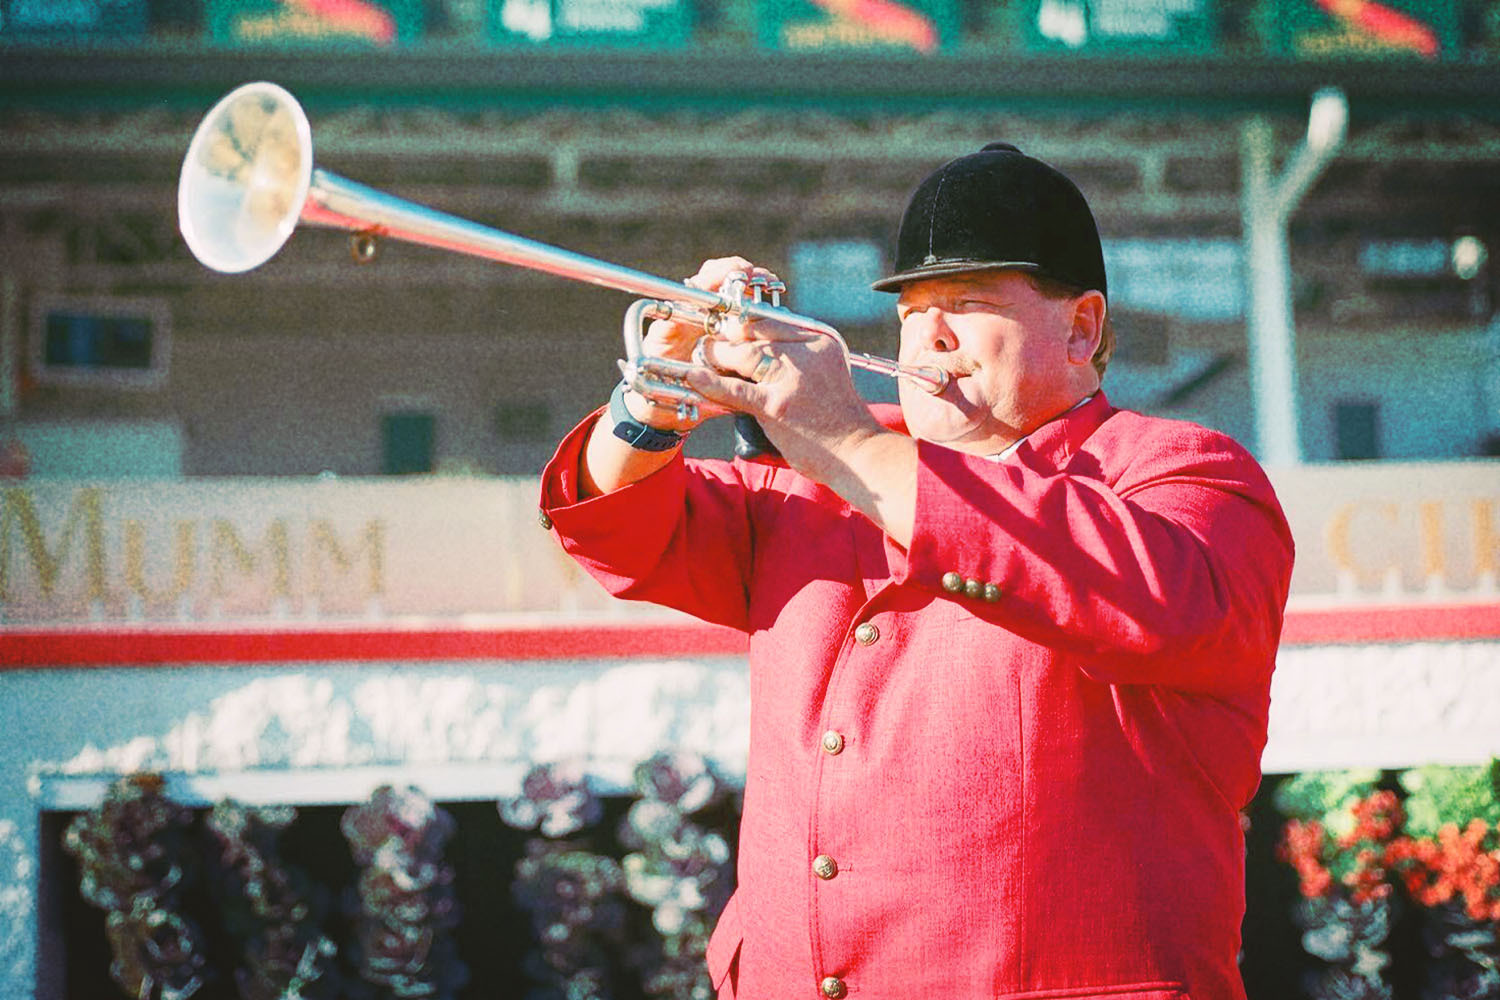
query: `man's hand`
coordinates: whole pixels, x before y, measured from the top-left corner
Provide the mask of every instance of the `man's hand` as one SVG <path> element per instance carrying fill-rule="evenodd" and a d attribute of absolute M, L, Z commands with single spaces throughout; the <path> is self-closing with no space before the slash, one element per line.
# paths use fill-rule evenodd
<path fill-rule="evenodd" d="M 696 345 L 704 336 L 704 330 L 698 323 L 669 320 L 655 320 L 648 325 L 642 344 L 643 353 L 651 356 L 687 362 L 692 360 Z M 737 272 L 750 277 L 763 277 L 773 281 L 776 276 L 766 269 L 757 267 L 743 257 L 732 256 L 708 260 L 703 263 L 697 273 L 683 281 L 688 287 L 718 292 L 728 276 Z M 655 427 L 686 432 L 697 426 L 702 420 L 680 420 L 673 405 L 655 404 L 634 391 L 628 391 L 625 396 L 626 406 L 636 419 Z"/>
<path fill-rule="evenodd" d="M 908 437 L 884 430 L 855 391 L 843 346 L 830 337 L 769 321 L 757 321 L 742 325 L 730 319 L 718 337 L 703 340 L 703 358 L 714 370 L 698 369 L 689 376 L 688 384 L 707 400 L 754 416 L 791 467 L 834 490 L 873 520 L 902 545 L 910 544 L 915 505 L 916 445 Z M 728 258 L 749 272 L 740 258 Z"/>
<path fill-rule="evenodd" d="M 757 417 L 769 438 L 792 467 L 837 492 L 903 546 L 910 543 L 915 506 L 916 444 L 905 436 L 883 430 L 855 390 L 842 345 L 831 338 L 767 320 L 742 325 L 731 318 L 717 337 L 705 338 L 698 325 L 658 320 L 648 327 L 642 350 L 654 356 L 690 361 L 701 339 L 703 360 L 713 368 L 695 368 L 687 384 L 709 401 Z M 667 464 L 677 452 L 639 452 L 615 437 L 604 420 L 592 432 L 582 463 L 580 482 L 582 496 L 600 495 L 644 478 Z M 707 260 L 686 284 L 716 292 L 733 272 L 775 281 L 777 276 L 739 256 Z M 632 391 L 624 399 L 634 418 L 662 429 L 689 430 L 697 423 L 679 420 L 673 408 L 655 406 Z"/>
<path fill-rule="evenodd" d="M 841 344 L 829 337 L 769 321 L 757 321 L 743 326 L 730 318 L 720 336 L 703 341 L 703 358 L 714 369 L 696 371 L 687 379 L 691 387 L 712 402 L 755 416 L 790 466 L 825 483 L 831 466 L 841 462 L 840 453 L 861 438 L 884 432 L 854 388 Z"/>
<path fill-rule="evenodd" d="M 638 450 L 614 436 L 612 423 L 606 415 L 597 422 L 589 438 L 580 467 L 579 486 L 581 498 L 601 495 L 645 478 L 669 463 L 677 453 L 677 449 L 655 452 Z M 704 336 L 700 325 L 667 320 L 650 323 L 641 347 L 648 355 L 690 362 L 696 344 Z M 654 404 L 633 390 L 624 392 L 624 403 L 634 419 L 662 430 L 689 431 L 702 421 L 679 419 L 675 406 Z M 740 257 L 726 257 L 705 262 L 696 274 L 684 281 L 691 287 L 717 291 L 730 273 L 740 271 L 752 276 L 775 277 Z"/>

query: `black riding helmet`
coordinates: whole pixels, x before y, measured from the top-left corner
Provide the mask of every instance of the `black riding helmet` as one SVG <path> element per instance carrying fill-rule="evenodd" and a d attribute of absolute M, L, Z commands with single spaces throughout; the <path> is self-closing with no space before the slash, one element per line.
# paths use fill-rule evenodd
<path fill-rule="evenodd" d="M 1068 177 L 1049 165 L 1024 154 L 1012 144 L 996 142 L 984 147 L 981 151 L 952 160 L 924 179 L 914 192 L 899 226 L 894 274 L 873 283 L 874 290 L 898 292 L 904 283 L 919 279 L 995 269 L 1017 269 L 1041 275 L 1082 290 L 1095 289 L 1107 295 L 1105 269 L 1096 223 L 1083 195 Z"/>

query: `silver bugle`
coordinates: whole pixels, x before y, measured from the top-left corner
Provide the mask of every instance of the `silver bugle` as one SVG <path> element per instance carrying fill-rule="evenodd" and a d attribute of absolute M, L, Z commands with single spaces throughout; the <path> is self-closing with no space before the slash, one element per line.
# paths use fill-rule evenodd
<path fill-rule="evenodd" d="M 178 194 L 179 225 L 190 251 L 208 268 L 227 273 L 241 273 L 262 265 L 279 251 L 299 223 L 346 230 L 362 239 L 381 237 L 453 251 L 635 294 L 677 306 L 676 315 L 704 319 L 734 315 L 743 320 L 771 320 L 835 339 L 842 346 L 850 366 L 910 381 L 935 394 L 947 387 L 949 374 L 934 366 L 909 366 L 881 357 L 850 351 L 834 327 L 755 298 L 704 290 L 514 235 L 398 198 L 314 167 L 309 119 L 296 99 L 279 85 L 265 81 L 243 84 L 221 99 L 205 117 L 194 134 L 182 166 Z M 647 369 L 652 359 L 633 354 L 628 362 Z"/>

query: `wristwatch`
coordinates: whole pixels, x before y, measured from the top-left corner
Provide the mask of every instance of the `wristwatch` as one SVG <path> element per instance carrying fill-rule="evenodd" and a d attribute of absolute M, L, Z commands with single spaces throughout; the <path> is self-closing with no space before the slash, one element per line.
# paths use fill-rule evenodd
<path fill-rule="evenodd" d="M 687 437 L 687 433 L 660 429 L 643 423 L 634 418 L 625 404 L 624 394 L 629 387 L 623 380 L 615 388 L 611 395 L 609 403 L 609 418 L 614 421 L 613 434 L 636 449 L 651 452 L 666 451 L 679 445 Z"/>

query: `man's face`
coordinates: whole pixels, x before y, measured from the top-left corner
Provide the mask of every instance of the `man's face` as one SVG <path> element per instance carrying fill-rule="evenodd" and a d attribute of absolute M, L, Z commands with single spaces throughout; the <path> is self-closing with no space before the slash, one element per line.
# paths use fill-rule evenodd
<path fill-rule="evenodd" d="M 907 364 L 934 365 L 948 371 L 953 381 L 938 397 L 903 381 L 899 388 L 907 428 L 916 437 L 976 454 L 994 454 L 1067 408 L 1092 389 L 1078 362 L 1081 354 L 1085 368 L 1092 347 L 1080 343 L 1074 299 L 1048 299 L 1019 271 L 992 271 L 914 281 L 904 285 L 897 305 L 901 325 L 899 361 Z"/>

